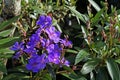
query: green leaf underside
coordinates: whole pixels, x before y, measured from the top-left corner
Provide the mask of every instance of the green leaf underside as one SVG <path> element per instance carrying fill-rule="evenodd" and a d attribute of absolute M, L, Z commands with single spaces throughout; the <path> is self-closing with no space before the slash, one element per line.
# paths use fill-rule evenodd
<path fill-rule="evenodd" d="M 108 58 L 106 62 L 108 71 L 112 80 L 120 80 L 120 71 L 118 66 L 116 62 L 111 58 L 109 58 L 109 60 Z"/>

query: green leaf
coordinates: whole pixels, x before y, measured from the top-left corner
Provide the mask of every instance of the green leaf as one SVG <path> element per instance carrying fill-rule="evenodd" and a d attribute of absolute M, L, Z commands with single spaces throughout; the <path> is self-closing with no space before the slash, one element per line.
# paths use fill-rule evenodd
<path fill-rule="evenodd" d="M 2 0 L 0 0 L 0 3 L 2 3 Z"/>
<path fill-rule="evenodd" d="M 14 17 L 13 18 L 3 22 L 0 24 L 0 30 L 3 30 L 4 29 L 12 23 L 16 21 L 17 21 L 20 16 L 21 15 Z"/>
<path fill-rule="evenodd" d="M 71 80 L 88 80 L 86 78 L 80 75 L 79 76 L 71 73 L 69 74 L 66 73 L 62 73 L 60 74 L 66 77 Z"/>
<path fill-rule="evenodd" d="M 95 48 L 100 49 L 102 47 L 103 48 L 105 44 L 105 43 L 101 41 L 97 41 L 96 43 L 95 41 Z"/>
<path fill-rule="evenodd" d="M 97 23 L 100 19 L 100 18 L 102 15 L 104 11 L 104 9 L 102 9 L 98 12 L 97 13 L 95 16 L 95 18 L 94 16 L 91 20 L 92 25 L 94 23 Z"/>
<path fill-rule="evenodd" d="M 9 58 L 13 56 L 14 52 L 15 51 L 12 51 L 8 48 L 3 49 L 5 48 L 1 49 L 0 50 L 0 58 Z"/>
<path fill-rule="evenodd" d="M 109 73 L 112 80 L 120 80 L 120 71 L 118 66 L 116 62 L 111 58 L 110 58 L 106 60 L 107 68 Z"/>
<path fill-rule="evenodd" d="M 118 59 L 116 60 L 114 61 L 120 64 L 120 59 Z"/>
<path fill-rule="evenodd" d="M 96 2 L 92 0 L 88 0 L 91 4 L 96 10 L 96 11 L 100 11 L 100 8 Z"/>
<path fill-rule="evenodd" d="M 0 61 L 0 71 L 4 73 L 6 73 L 7 72 L 6 67 L 3 61 Z M 1 59 L 0 58 L 0 60 L 1 60 Z"/>
<path fill-rule="evenodd" d="M 62 30 L 56 19 L 53 19 L 53 25 L 56 26 L 56 27 L 62 34 Z"/>
<path fill-rule="evenodd" d="M 75 65 L 85 58 L 88 54 L 85 50 L 81 50 L 77 55 L 75 61 Z"/>
<path fill-rule="evenodd" d="M 9 34 L 13 31 L 10 29 L 6 30 L 5 30 L 1 32 L 0 31 L 0 36 L 3 37 L 7 37 L 9 35 L 11 35 Z"/>
<path fill-rule="evenodd" d="M 65 6 L 68 8 L 75 14 L 75 16 L 79 18 L 82 22 L 86 23 L 86 19 L 85 21 L 86 17 L 86 16 L 77 11 L 74 7 Z"/>
<path fill-rule="evenodd" d="M 28 69 L 27 71 L 24 65 L 20 66 L 16 66 L 12 68 L 9 68 L 7 71 L 10 73 L 5 76 L 4 77 L 2 80 L 30 80 L 31 76 L 28 75 L 29 73 Z"/>
<path fill-rule="evenodd" d="M 99 68 L 96 75 L 96 80 L 110 80 L 109 73 L 108 75 L 106 67 L 99 67 Z"/>
<path fill-rule="evenodd" d="M 46 74 L 42 76 L 42 80 L 52 80 L 51 76 L 47 73 L 48 74 Z"/>
<path fill-rule="evenodd" d="M 0 49 L 0 54 L 3 53 L 13 53 L 15 52 L 9 49 L 10 48 L 6 48 L 4 49 Z"/>
<path fill-rule="evenodd" d="M 70 49 L 67 49 L 66 52 L 71 53 L 77 54 L 78 52 L 78 51 Z"/>
<path fill-rule="evenodd" d="M 24 73 L 13 73 L 11 74 L 10 74 L 3 78 L 3 80 L 29 80 L 30 78 L 30 76 L 28 76 Z"/>
<path fill-rule="evenodd" d="M 56 75 L 53 69 L 54 69 L 51 64 L 48 64 L 47 67 L 48 70 L 50 75 L 52 78 L 52 80 L 56 80 Z"/>
<path fill-rule="evenodd" d="M 5 38 L 0 40 L 0 49 L 8 48 L 9 47 L 15 43 L 15 42 L 20 40 L 20 38 L 18 37 L 8 37 L 10 38 Z"/>
<path fill-rule="evenodd" d="M 90 80 L 95 80 L 95 74 L 92 72 L 90 72 Z"/>
<path fill-rule="evenodd" d="M 71 67 L 63 66 L 63 69 L 67 71 L 73 73 L 71 74 L 76 74 L 73 69 L 69 68 Z"/>
<path fill-rule="evenodd" d="M 92 69 L 93 71 L 98 64 L 99 64 L 100 60 L 101 59 L 93 59 L 89 61 L 84 64 L 81 70 L 82 75 L 83 74 L 87 74 L 91 72 L 92 72 Z"/>
<path fill-rule="evenodd" d="M 5 38 L 0 40 L 0 45 L 7 43 L 15 39 L 18 39 L 20 37 L 8 37 L 10 38 Z"/>
<path fill-rule="evenodd" d="M 82 26 L 81 27 L 83 35 L 84 38 L 88 45 L 89 45 L 89 40 L 88 42 L 87 36 L 88 34 L 86 29 Z"/>
<path fill-rule="evenodd" d="M 12 72 L 25 73 L 29 73 L 31 71 L 28 71 L 25 67 L 25 65 L 20 65 L 22 66 L 18 66 L 8 69 L 8 72 L 12 73 Z"/>

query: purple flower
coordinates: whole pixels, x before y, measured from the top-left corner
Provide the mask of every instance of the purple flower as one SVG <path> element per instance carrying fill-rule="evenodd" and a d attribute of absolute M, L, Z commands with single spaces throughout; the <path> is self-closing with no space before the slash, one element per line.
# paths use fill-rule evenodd
<path fill-rule="evenodd" d="M 72 42 L 67 40 L 68 39 L 65 39 L 60 41 L 65 47 L 67 47 L 71 48 L 72 46 Z"/>
<path fill-rule="evenodd" d="M 30 37 L 30 41 L 26 44 L 29 46 L 35 47 L 40 44 L 40 39 L 39 35 L 35 34 L 34 34 Z"/>
<path fill-rule="evenodd" d="M 24 43 L 22 41 L 19 45 L 19 42 L 17 42 L 9 49 L 16 51 L 25 49 L 24 48 Z"/>
<path fill-rule="evenodd" d="M 41 28 L 48 27 L 52 25 L 52 18 L 49 16 L 41 15 L 43 16 L 40 16 L 36 24 L 40 26 Z"/>
<path fill-rule="evenodd" d="M 41 37 L 41 41 L 40 39 L 41 45 L 44 49 L 45 48 L 50 44 L 50 40 L 45 38 Z"/>
<path fill-rule="evenodd" d="M 16 42 L 10 49 L 17 52 L 16 53 L 14 56 L 14 58 L 18 59 L 24 52 L 24 43 L 22 41 L 19 45 L 19 42 Z"/>
<path fill-rule="evenodd" d="M 40 26 L 35 32 L 35 33 L 30 36 L 29 40 L 25 43 L 21 42 L 21 43 L 16 42 L 10 49 L 16 51 L 16 53 L 14 57 L 18 59 L 23 53 L 28 55 L 28 64 L 26 66 L 27 69 L 32 71 L 33 72 L 38 72 L 46 67 L 46 64 L 51 63 L 59 65 L 60 67 L 64 66 L 62 65 L 69 66 L 69 61 L 68 61 L 63 57 L 65 56 L 61 56 L 63 51 L 63 48 L 66 47 L 71 48 L 72 46 L 72 42 L 67 39 L 68 38 L 66 35 L 65 39 L 61 39 L 60 37 L 61 35 L 60 31 L 56 30 L 55 27 L 52 26 L 52 18 L 49 16 L 41 15 L 36 24 L 39 26 Z"/>
<path fill-rule="evenodd" d="M 34 47 L 30 46 L 26 46 L 26 49 L 23 51 L 26 52 L 31 58 L 35 53 L 36 55 L 37 51 Z"/>
<path fill-rule="evenodd" d="M 52 26 L 50 27 L 45 30 L 48 35 L 49 38 L 55 42 L 53 43 L 58 43 L 60 40 L 60 34 L 62 34 L 58 31 L 56 31 L 55 27 Z"/>
<path fill-rule="evenodd" d="M 13 58 L 18 59 L 23 53 L 23 51 L 20 51 L 16 52 L 14 56 L 13 57 Z"/>
<path fill-rule="evenodd" d="M 60 65 L 62 68 L 62 65 L 68 66 L 69 67 L 70 66 L 70 62 L 66 60 L 64 59 L 66 58 L 61 58 L 63 59 L 59 62 L 62 63 Z"/>
<path fill-rule="evenodd" d="M 53 52 L 49 54 L 48 57 L 49 62 L 56 64 L 59 64 L 60 62 L 60 53 L 55 53 Z"/>
<path fill-rule="evenodd" d="M 54 45 L 54 50 L 52 50 L 56 53 L 61 53 L 62 52 L 62 48 L 57 44 Z"/>
<path fill-rule="evenodd" d="M 53 52 L 56 53 L 61 53 L 62 49 L 58 44 L 50 44 L 50 45 L 46 47 L 46 49 L 48 52 L 49 53 Z"/>
<path fill-rule="evenodd" d="M 35 31 L 35 35 L 36 34 L 40 36 L 43 31 L 43 29 L 41 28 L 39 28 Z"/>
<path fill-rule="evenodd" d="M 53 51 L 55 47 L 54 44 L 49 44 L 51 45 L 47 46 L 46 51 L 47 49 L 48 53 L 54 52 Z"/>
<path fill-rule="evenodd" d="M 33 71 L 33 72 L 37 72 L 45 68 L 46 67 L 46 63 L 48 63 L 48 59 L 47 61 L 46 56 L 45 54 L 40 55 L 42 56 L 37 55 L 32 57 L 28 60 L 28 64 L 26 66 L 27 69 Z"/>

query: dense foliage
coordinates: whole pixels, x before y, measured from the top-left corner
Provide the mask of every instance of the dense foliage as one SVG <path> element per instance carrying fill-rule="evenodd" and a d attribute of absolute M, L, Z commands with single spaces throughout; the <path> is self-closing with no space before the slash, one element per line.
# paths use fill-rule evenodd
<path fill-rule="evenodd" d="M 87 9 L 85 13 L 84 12 L 80 13 L 78 9 L 79 9 L 77 4 L 79 0 L 26 0 L 22 0 L 21 3 L 22 8 L 21 9 L 21 14 L 17 16 L 12 17 L 8 16 L 5 20 L 0 23 L 0 78 L 4 80 L 61 80 L 120 80 L 120 23 L 120 10 L 117 8 L 109 4 L 109 2 L 101 0 L 100 4 L 100 8 L 97 3 L 92 0 L 88 0 L 86 7 Z M 1 4 L 0 7 L 1 11 L 1 15 L 3 15 L 2 12 L 3 5 L 1 0 L 0 0 Z M 118 1 L 114 0 L 112 1 Z"/>

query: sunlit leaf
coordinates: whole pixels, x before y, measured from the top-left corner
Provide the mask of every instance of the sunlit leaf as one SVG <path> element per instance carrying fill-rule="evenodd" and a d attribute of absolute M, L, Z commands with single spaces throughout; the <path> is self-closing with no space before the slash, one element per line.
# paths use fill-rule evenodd
<path fill-rule="evenodd" d="M 4 49 L 0 49 L 0 54 L 3 53 L 13 53 L 15 52 L 9 49 L 10 48 L 6 48 Z"/>
<path fill-rule="evenodd" d="M 85 58 L 88 54 L 85 50 L 81 50 L 77 55 L 75 61 L 75 65 Z"/>
<path fill-rule="evenodd" d="M 89 45 L 89 42 L 87 38 L 87 33 L 86 29 L 82 26 L 81 27 L 83 35 L 84 38 L 88 45 Z"/>
<path fill-rule="evenodd" d="M 78 51 L 70 49 L 67 49 L 66 52 L 71 53 L 77 54 L 78 52 Z"/>
<path fill-rule="evenodd" d="M 95 76 L 93 72 L 90 72 L 90 80 L 95 80 Z"/>
<path fill-rule="evenodd" d="M 96 11 L 100 11 L 100 8 L 96 2 L 92 0 L 88 0 L 96 10 Z"/>
<path fill-rule="evenodd" d="M 120 64 L 120 59 L 118 59 L 116 60 L 114 61 Z"/>
<path fill-rule="evenodd" d="M 30 8 L 36 11 L 36 12 L 40 14 L 44 13 L 42 9 L 37 6 L 33 6 Z"/>
<path fill-rule="evenodd" d="M 5 30 L 0 32 L 0 36 L 3 37 L 7 37 L 9 35 L 11 35 L 9 34 L 13 31 L 10 29 L 9 30 Z"/>
<path fill-rule="evenodd" d="M 83 74 L 87 74 L 91 72 L 91 71 L 95 69 L 95 67 L 99 64 L 100 60 L 101 59 L 93 59 L 89 61 L 84 64 L 81 70 L 82 75 Z"/>

